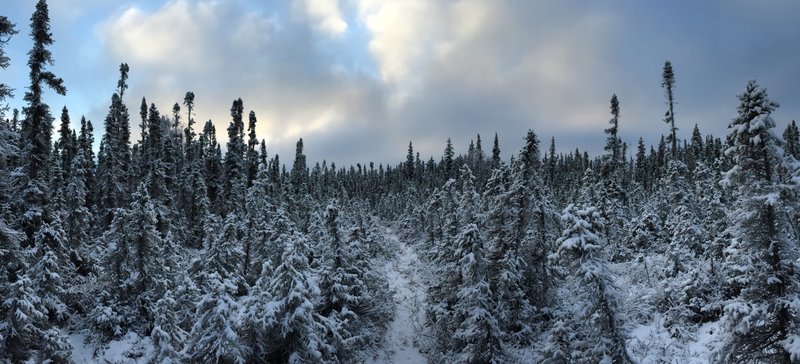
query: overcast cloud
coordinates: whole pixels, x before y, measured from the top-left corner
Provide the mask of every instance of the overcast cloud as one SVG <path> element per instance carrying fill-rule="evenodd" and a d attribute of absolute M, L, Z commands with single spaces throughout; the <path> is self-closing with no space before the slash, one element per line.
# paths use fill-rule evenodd
<path fill-rule="evenodd" d="M 608 105 L 612 93 L 619 95 L 622 112 L 620 134 L 631 144 L 641 136 L 650 144 L 668 129 L 662 121 L 664 105 L 660 82 L 662 62 L 671 59 L 677 75 L 676 118 L 682 137 L 687 137 L 696 122 L 703 131 L 722 136 L 735 111 L 736 97 L 749 79 L 756 78 L 783 107 L 775 115 L 780 128 L 800 112 L 800 28 L 795 24 L 800 4 L 789 0 L 746 1 L 600 2 L 591 1 L 367 0 L 220 1 L 208 0 L 130 1 L 115 0 L 50 0 L 55 64 L 52 70 L 65 79 L 69 96 L 47 98 L 56 111 L 67 104 L 75 123 L 83 113 L 100 129 L 116 82 L 118 63 L 127 62 L 131 68 L 130 89 L 124 97 L 130 109 L 137 111 L 143 95 L 165 113 L 190 90 L 196 94 L 198 121 L 213 120 L 223 141 L 232 100 L 241 97 L 247 110 L 255 110 L 259 121 L 258 136 L 267 140 L 269 152 L 290 162 L 296 139 L 303 136 L 309 160 L 345 164 L 370 161 L 396 163 L 402 160 L 410 139 L 426 160 L 432 154 L 438 158 L 449 136 L 461 152 L 479 132 L 488 148 L 495 131 L 499 134 L 505 158 L 519 148 L 526 129 L 534 129 L 543 141 L 554 135 L 560 151 L 582 148 L 594 154 L 601 151 L 609 116 Z M 13 65 L 0 78 L 18 89 L 13 106 L 19 106 L 26 82 L 25 54 L 30 46 L 27 27 L 35 0 L 9 0 L 7 14 L 21 31 L 8 46 Z"/>

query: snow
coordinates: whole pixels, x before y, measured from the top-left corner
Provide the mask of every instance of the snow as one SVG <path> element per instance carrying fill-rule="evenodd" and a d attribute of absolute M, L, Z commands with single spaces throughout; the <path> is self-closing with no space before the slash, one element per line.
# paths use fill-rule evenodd
<path fill-rule="evenodd" d="M 395 293 L 394 298 L 396 305 L 396 309 L 393 320 L 385 335 L 383 345 L 375 356 L 365 362 L 369 364 L 381 364 L 385 363 L 400 364 L 408 364 L 427 363 L 427 359 L 419 350 L 416 345 L 425 320 L 424 313 L 424 303 L 426 299 L 425 289 L 422 285 L 419 271 L 421 262 L 413 248 L 399 239 L 391 229 L 387 228 L 386 235 L 390 244 L 396 244 L 400 249 L 399 257 L 386 263 L 385 268 L 390 288 Z"/>
<path fill-rule="evenodd" d="M 68 340 L 73 347 L 71 359 L 75 364 L 90 363 L 96 363 L 100 362 L 105 363 L 121 364 L 138 363 L 146 363 L 154 354 L 152 343 L 149 337 L 140 337 L 132 332 L 130 332 L 118 340 L 113 340 L 102 348 L 97 348 L 92 344 L 87 342 L 87 335 L 82 333 L 77 333 L 69 335 Z"/>
<path fill-rule="evenodd" d="M 664 362 L 664 358 L 671 358 L 669 362 L 677 362 L 687 364 L 700 364 L 709 362 L 720 332 L 720 322 L 711 322 L 700 325 L 687 342 L 682 342 L 673 338 L 664 326 L 661 316 L 657 314 L 652 321 L 645 324 L 636 326 L 629 334 L 630 338 L 628 344 L 630 357 L 640 363 L 651 363 Z"/>

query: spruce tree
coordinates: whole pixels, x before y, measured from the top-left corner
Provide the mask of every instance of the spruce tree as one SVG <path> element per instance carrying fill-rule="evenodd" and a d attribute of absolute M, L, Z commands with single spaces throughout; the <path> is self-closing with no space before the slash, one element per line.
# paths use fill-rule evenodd
<path fill-rule="evenodd" d="M 479 229 L 481 199 L 475 189 L 471 172 L 465 167 L 462 171 L 462 195 L 458 211 L 464 227 L 455 239 L 456 248 L 454 252 L 460 278 L 453 309 L 454 313 L 453 352 L 455 361 L 461 363 L 499 363 L 504 361 L 505 350 L 503 341 L 504 337 L 500 322 L 495 316 L 497 302 L 491 289 L 483 235 Z"/>
<path fill-rule="evenodd" d="M 246 147 L 244 141 L 243 103 L 241 99 L 233 100 L 231 108 L 231 115 L 232 119 L 227 130 L 228 132 L 228 140 L 224 163 L 224 184 L 222 190 L 226 208 L 224 212 L 228 213 L 238 211 L 243 205 L 246 191 L 247 175 L 245 160 Z"/>
<path fill-rule="evenodd" d="M 491 163 L 492 169 L 496 169 L 499 168 L 502 163 L 502 159 L 501 158 L 498 137 L 496 132 L 495 134 L 492 151 L 492 156 Z"/>
<path fill-rule="evenodd" d="M 291 180 L 295 193 L 298 194 L 303 191 L 307 190 L 308 171 L 306 163 L 306 157 L 303 151 L 304 146 L 302 137 L 296 142 L 296 148 L 295 157 L 291 172 Z"/>
<path fill-rule="evenodd" d="M 195 322 L 189 335 L 189 339 L 183 351 L 186 360 L 193 362 L 216 363 L 245 363 L 249 351 L 240 338 L 238 323 L 241 307 L 233 297 L 233 294 L 236 290 L 236 285 L 229 280 L 221 277 L 216 272 L 206 272 L 203 281 L 207 282 L 207 292 L 196 305 L 195 316 Z"/>
<path fill-rule="evenodd" d="M 604 149 L 607 153 L 606 160 L 603 171 L 605 176 L 610 176 L 616 172 L 622 158 L 622 153 L 621 146 L 622 142 L 618 135 L 620 111 L 619 101 L 615 93 L 610 100 L 610 108 L 612 117 L 609 122 L 611 126 L 605 130 L 606 138 L 606 143 Z"/>
<path fill-rule="evenodd" d="M 798 160 L 800 160 L 800 130 L 794 120 L 792 120 L 785 130 L 783 136 L 785 143 L 785 152 L 793 157 Z"/>
<path fill-rule="evenodd" d="M 259 161 L 258 149 L 259 143 L 256 133 L 256 129 L 257 119 L 254 111 L 250 111 L 248 118 L 248 139 L 246 156 L 245 156 L 247 175 L 247 187 L 252 186 L 253 181 L 256 177 L 258 171 Z"/>
<path fill-rule="evenodd" d="M 678 146 L 677 136 L 676 133 L 678 129 L 675 125 L 674 110 L 674 99 L 675 77 L 671 63 L 667 61 L 663 65 L 662 80 L 661 86 L 664 88 L 666 101 L 668 108 L 665 114 L 664 122 L 670 125 L 670 131 L 667 140 L 671 145 L 671 155 L 673 159 L 677 158 Z"/>
<path fill-rule="evenodd" d="M 181 358 L 180 351 L 184 344 L 187 333 L 178 326 L 178 320 L 176 316 L 177 302 L 173 296 L 172 291 L 168 290 L 155 304 L 154 315 L 155 320 L 150 335 L 155 353 L 154 357 L 151 360 L 152 363 L 179 363 Z"/>
<path fill-rule="evenodd" d="M 450 138 L 448 138 L 444 152 L 443 160 L 442 164 L 444 181 L 446 181 L 451 178 L 455 178 L 456 176 L 455 163 L 454 158 L 455 158 L 453 146 Z"/>
<path fill-rule="evenodd" d="M 497 308 L 495 314 L 502 329 L 508 337 L 517 342 L 524 342 L 531 337 L 533 330 L 529 321 L 534 314 L 533 298 L 543 303 L 547 301 L 549 281 L 545 271 L 533 280 L 526 282 L 527 276 L 541 266 L 543 257 L 526 254 L 534 251 L 543 252 L 535 247 L 545 249 L 533 240 L 533 235 L 530 231 L 533 212 L 538 209 L 531 208 L 530 184 L 525 182 L 525 164 L 517 160 L 512 171 L 498 170 L 486 190 L 491 195 L 489 217 L 489 265 L 495 270 L 490 277 L 491 289 L 496 297 Z M 538 297 L 527 296 L 527 289 L 540 290 Z M 530 264 L 536 264 L 535 268 L 531 270 Z M 527 282 L 532 285 L 526 287 Z"/>
<path fill-rule="evenodd" d="M 329 326 L 333 326 L 337 334 L 332 337 L 338 360 L 346 360 L 358 346 L 366 344 L 362 333 L 358 332 L 359 326 L 363 325 L 362 308 L 367 307 L 365 300 L 368 294 L 366 286 L 362 279 L 364 274 L 361 268 L 354 263 L 354 255 L 361 253 L 353 249 L 344 238 L 341 229 L 339 219 L 339 209 L 335 199 L 328 206 L 325 213 L 325 226 L 327 230 L 326 243 L 327 258 L 322 271 L 320 282 L 320 298 L 319 313 L 327 317 Z"/>
<path fill-rule="evenodd" d="M 130 189 L 129 183 L 130 179 L 129 170 L 131 158 L 129 135 L 129 119 L 128 110 L 122 100 L 126 86 L 129 68 L 124 62 L 120 67 L 120 77 L 117 90 L 112 96 L 110 108 L 105 120 L 105 128 L 97 158 L 98 162 L 96 181 L 96 200 L 100 221 L 103 227 L 109 226 L 113 220 L 116 209 L 126 206 Z M 91 148 L 87 141 L 87 148 Z"/>
<path fill-rule="evenodd" d="M 724 307 L 723 326 L 725 330 L 723 344 L 716 353 L 715 360 L 719 362 L 761 361 L 787 363 L 800 359 L 800 335 L 798 323 L 799 311 L 793 302 L 800 293 L 800 282 L 796 274 L 796 259 L 800 250 L 796 236 L 789 234 L 786 208 L 796 203 L 796 195 L 781 184 L 777 166 L 781 165 L 783 150 L 772 130 L 776 125 L 770 115 L 778 106 L 755 81 L 750 81 L 739 98 L 738 115 L 729 125 L 727 139 L 730 147 L 724 153 L 733 160 L 733 167 L 726 172 L 723 183 L 733 189 L 737 201 L 729 213 L 733 224 L 728 230 L 733 239 L 726 250 L 725 263 L 729 289 L 733 296 Z"/>
<path fill-rule="evenodd" d="M 65 95 L 66 89 L 63 84 L 63 80 L 45 68 L 53 63 L 52 53 L 47 47 L 53 44 L 48 7 L 45 0 L 39 0 L 36 5 L 36 9 L 31 18 L 30 28 L 34 46 L 28 53 L 28 60 L 30 84 L 24 98 L 27 105 L 22 109 L 26 116 L 21 129 L 21 139 L 25 185 L 22 192 L 22 197 L 26 211 L 22 213 L 21 226 L 27 237 L 28 244 L 32 245 L 35 232 L 49 218 L 46 213 L 49 196 L 48 182 L 50 169 L 48 164 L 52 150 L 52 119 L 49 106 L 42 101 L 44 86 L 50 88 L 58 94 Z"/>
<path fill-rule="evenodd" d="M 209 203 L 215 213 L 222 213 L 224 205 L 222 190 L 222 179 L 223 167 L 222 163 L 221 150 L 216 138 L 216 131 L 214 125 L 210 119 L 205 124 L 201 135 L 198 142 L 201 156 L 203 156 L 203 172 Z"/>
<path fill-rule="evenodd" d="M 407 181 L 413 181 L 415 174 L 415 166 L 414 153 L 413 146 L 411 141 L 409 141 L 408 151 L 406 157 L 406 161 L 404 165 L 404 176 Z"/>
<path fill-rule="evenodd" d="M 568 289 L 574 294 L 571 298 L 578 301 L 571 304 L 567 303 L 567 310 L 573 311 L 571 317 L 571 326 L 576 332 L 572 341 L 573 359 L 580 362 L 603 362 L 626 363 L 633 362 L 628 354 L 618 311 L 618 296 L 607 268 L 602 253 L 603 246 L 607 244 L 602 233 L 603 229 L 599 214 L 595 208 L 579 208 L 571 204 L 564 211 L 562 218 L 565 228 L 561 237 L 556 241 L 557 251 L 550 257 L 569 269 L 574 279 Z"/>
<path fill-rule="evenodd" d="M 314 302 L 319 298 L 320 290 L 312 274 L 307 257 L 307 244 L 304 236 L 290 230 L 278 237 L 279 243 L 283 251 L 280 265 L 276 266 L 268 291 L 273 298 L 275 324 L 272 330 L 271 346 L 267 361 L 292 363 L 313 362 L 326 362 L 334 348 L 323 339 L 326 328 L 321 318 L 314 308 Z"/>

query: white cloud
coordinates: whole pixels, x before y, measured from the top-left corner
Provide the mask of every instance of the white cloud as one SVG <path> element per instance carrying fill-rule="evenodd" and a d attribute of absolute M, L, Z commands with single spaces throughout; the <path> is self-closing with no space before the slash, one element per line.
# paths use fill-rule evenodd
<path fill-rule="evenodd" d="M 326 33 L 333 36 L 339 36 L 345 33 L 348 29 L 348 25 L 344 20 L 337 0 L 296 0 L 295 6 L 300 8 L 302 12 L 306 14 L 314 23 L 314 28 L 319 31 Z"/>
<path fill-rule="evenodd" d="M 450 136 L 465 142 L 477 132 L 488 134 L 496 130 L 521 134 L 529 127 L 540 133 L 553 133 L 563 129 L 582 130 L 592 127 L 602 131 L 606 119 L 610 77 L 604 70 L 610 67 L 611 58 L 604 48 L 609 46 L 614 34 L 613 17 L 608 13 L 587 11 L 541 1 L 509 2 L 478 0 L 441 1 L 413 0 L 354 0 L 362 23 L 370 33 L 369 50 L 377 65 L 389 96 L 390 118 L 400 125 L 407 137 L 445 139 Z M 420 128 L 434 131 L 419 136 Z M 436 144 L 420 140 L 420 145 Z"/>

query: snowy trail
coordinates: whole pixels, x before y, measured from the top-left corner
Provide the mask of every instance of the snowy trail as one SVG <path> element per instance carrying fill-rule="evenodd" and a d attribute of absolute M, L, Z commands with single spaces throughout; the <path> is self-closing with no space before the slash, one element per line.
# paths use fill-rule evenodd
<path fill-rule="evenodd" d="M 384 363 L 405 364 L 427 363 L 427 359 L 420 352 L 415 344 L 424 322 L 424 313 L 423 306 L 426 299 L 426 293 L 418 273 L 420 261 L 414 249 L 399 239 L 391 229 L 386 228 L 386 237 L 394 242 L 400 249 L 398 258 L 386 263 L 385 267 L 390 287 L 395 291 L 394 298 L 396 305 L 394 317 L 384 339 L 383 347 L 376 357 L 366 362 L 376 364 Z"/>

